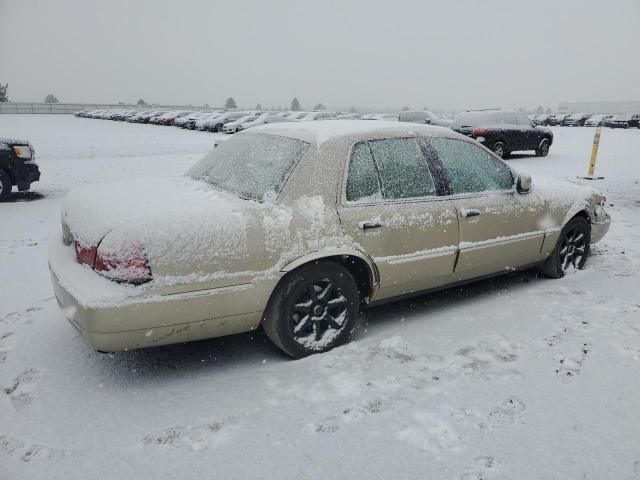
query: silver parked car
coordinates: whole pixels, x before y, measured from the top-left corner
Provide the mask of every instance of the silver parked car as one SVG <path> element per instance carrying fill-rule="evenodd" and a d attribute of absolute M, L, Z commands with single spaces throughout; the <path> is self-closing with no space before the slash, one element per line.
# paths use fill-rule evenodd
<path fill-rule="evenodd" d="M 236 134 L 211 151 L 182 178 L 149 179 L 83 187 L 68 194 L 62 208 L 62 235 L 50 244 L 49 262 L 55 295 L 66 317 L 97 350 L 114 351 L 196 340 L 252 330 L 263 325 L 268 336 L 285 352 L 297 358 L 330 349 L 349 340 L 361 307 L 518 269 L 539 266 L 545 275 L 556 278 L 585 265 L 591 244 L 603 238 L 611 223 L 602 196 L 589 189 L 562 181 L 536 179 L 515 171 L 482 145 L 446 128 L 394 122 L 344 121 L 286 122 L 261 126 Z"/>

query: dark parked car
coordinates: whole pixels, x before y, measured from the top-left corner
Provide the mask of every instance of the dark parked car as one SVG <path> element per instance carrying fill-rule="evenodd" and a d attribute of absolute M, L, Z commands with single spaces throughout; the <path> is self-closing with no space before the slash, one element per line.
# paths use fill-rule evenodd
<path fill-rule="evenodd" d="M 629 128 L 631 127 L 640 128 L 640 114 L 616 114 L 611 118 L 605 121 L 605 126 L 613 128 Z"/>
<path fill-rule="evenodd" d="M 40 177 L 40 172 L 35 160 L 35 152 L 32 146 L 28 141 L 22 140 L 0 138 L 0 201 L 4 201 L 10 196 L 12 188 L 15 184 L 19 191 L 24 191 L 29 190 L 31 183 L 38 181 Z"/>
<path fill-rule="evenodd" d="M 477 110 L 460 113 L 456 117 L 452 129 L 477 140 L 495 153 L 498 157 L 503 157 L 514 151 L 534 150 L 537 156 L 546 156 L 553 141 L 553 133 L 547 128 L 537 126 L 522 113 L 516 111 L 498 110 Z"/>
<path fill-rule="evenodd" d="M 564 125 L 566 119 L 569 115 L 570 114 L 562 113 L 563 114 L 558 113 L 553 115 L 549 117 L 548 124 L 548 125 L 553 126 L 560 126 Z"/>
<path fill-rule="evenodd" d="M 565 118 L 564 123 L 565 126 L 585 126 L 586 121 L 591 117 L 591 114 L 581 113 L 576 113 L 570 115 Z"/>
<path fill-rule="evenodd" d="M 534 115 L 533 121 L 538 125 L 546 126 L 549 125 L 549 121 L 550 115 L 548 114 L 537 114 L 539 115 Z"/>

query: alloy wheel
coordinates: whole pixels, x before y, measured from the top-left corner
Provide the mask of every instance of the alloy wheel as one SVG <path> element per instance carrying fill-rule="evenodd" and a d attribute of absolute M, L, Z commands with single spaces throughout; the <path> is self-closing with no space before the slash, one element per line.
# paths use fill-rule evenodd
<path fill-rule="evenodd" d="M 561 269 L 565 273 L 571 269 L 581 269 L 586 259 L 587 245 L 585 232 L 583 232 L 581 228 L 575 228 L 566 233 L 559 251 Z"/>
<path fill-rule="evenodd" d="M 546 156 L 548 154 L 549 150 L 549 144 L 547 141 L 543 141 L 541 146 L 540 147 L 540 151 L 542 156 Z"/>
<path fill-rule="evenodd" d="M 290 316 L 290 326 L 295 340 L 300 343 L 306 345 L 335 338 L 345 326 L 348 313 L 348 301 L 340 289 L 331 280 L 326 278 L 309 284 L 306 289 L 296 300 L 293 304 Z"/>

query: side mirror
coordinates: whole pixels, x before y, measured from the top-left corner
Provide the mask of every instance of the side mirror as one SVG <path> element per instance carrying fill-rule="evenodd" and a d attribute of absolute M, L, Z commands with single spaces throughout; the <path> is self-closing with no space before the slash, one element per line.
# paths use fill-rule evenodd
<path fill-rule="evenodd" d="M 425 118 L 425 124 L 431 124 L 432 120 L 429 118 Z"/>
<path fill-rule="evenodd" d="M 529 193 L 531 189 L 532 180 L 530 174 L 519 174 L 517 180 L 516 188 L 519 193 Z"/>

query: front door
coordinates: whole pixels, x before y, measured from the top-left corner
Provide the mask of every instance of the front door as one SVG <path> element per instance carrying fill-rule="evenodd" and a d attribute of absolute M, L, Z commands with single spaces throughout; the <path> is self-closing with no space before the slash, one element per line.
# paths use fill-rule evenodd
<path fill-rule="evenodd" d="M 514 188 L 514 176 L 507 165 L 479 146 L 467 141 L 447 138 L 433 138 L 431 142 L 445 170 L 452 190 L 451 201 L 455 205 L 459 221 L 459 254 L 453 277 L 454 282 L 510 270 L 540 261 L 543 257 L 541 250 L 544 237 L 544 205 L 534 193 L 520 194 Z"/>
<path fill-rule="evenodd" d="M 458 223 L 456 210 L 453 203 L 438 194 L 433 178 L 419 144 L 415 138 L 390 138 L 357 143 L 352 148 L 346 181 L 343 190 L 339 214 L 345 233 L 351 236 L 374 261 L 380 273 L 380 289 L 376 300 L 408 294 L 449 283 L 454 267 L 458 244 Z"/>

